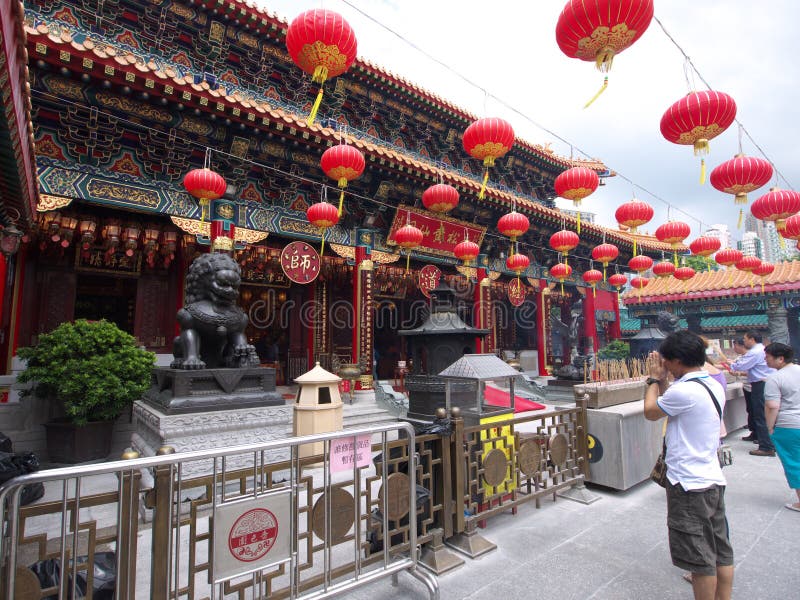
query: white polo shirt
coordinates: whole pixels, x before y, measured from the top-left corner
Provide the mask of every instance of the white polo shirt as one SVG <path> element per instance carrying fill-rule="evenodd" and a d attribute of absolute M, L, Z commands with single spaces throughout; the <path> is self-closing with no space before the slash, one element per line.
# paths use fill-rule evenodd
<path fill-rule="evenodd" d="M 702 490 L 714 485 L 727 485 L 718 461 L 717 450 L 719 444 L 720 418 L 708 392 L 701 384 L 689 379 L 700 379 L 714 394 L 722 410 L 724 410 L 725 396 L 722 386 L 704 371 L 689 372 L 673 383 L 657 401 L 660 409 L 669 416 L 666 435 L 667 452 L 666 457 L 668 479 L 673 484 L 680 483 L 685 490 Z"/>

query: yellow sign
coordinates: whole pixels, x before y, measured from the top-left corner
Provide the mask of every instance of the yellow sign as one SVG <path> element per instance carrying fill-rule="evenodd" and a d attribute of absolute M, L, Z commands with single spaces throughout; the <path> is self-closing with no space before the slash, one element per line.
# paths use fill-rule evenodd
<path fill-rule="evenodd" d="M 509 492 L 517 488 L 515 472 L 513 468 L 513 457 L 516 451 L 513 424 L 513 414 L 503 413 L 503 414 L 481 417 L 480 424 L 484 425 L 496 423 L 497 425 L 488 429 L 483 429 L 479 432 L 482 445 L 482 461 L 494 449 L 499 449 L 505 454 L 508 466 L 503 482 L 496 486 L 489 485 L 484 479 L 483 486 L 488 495 L 495 495 Z"/>

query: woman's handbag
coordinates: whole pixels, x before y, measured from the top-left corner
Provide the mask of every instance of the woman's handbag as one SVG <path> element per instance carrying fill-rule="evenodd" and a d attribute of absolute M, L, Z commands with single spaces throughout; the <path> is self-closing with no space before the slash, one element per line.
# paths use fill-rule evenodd
<path fill-rule="evenodd" d="M 666 446 L 665 437 L 668 418 L 664 423 L 662 435 L 662 450 L 651 472 L 650 477 L 653 481 L 662 487 L 666 488 L 667 482 L 667 466 L 665 461 L 666 451 Z"/>

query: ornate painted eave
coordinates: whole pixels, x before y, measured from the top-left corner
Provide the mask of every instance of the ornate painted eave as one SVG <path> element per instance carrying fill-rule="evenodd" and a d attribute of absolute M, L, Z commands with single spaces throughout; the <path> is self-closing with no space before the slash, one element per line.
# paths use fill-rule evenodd
<path fill-rule="evenodd" d="M 0 120 L 0 196 L 0 220 L 5 224 L 17 217 L 15 211 L 19 213 L 21 227 L 27 227 L 33 222 L 38 199 L 31 114 L 30 84 L 28 78 L 26 39 L 23 23 L 23 6 L 18 0 L 0 0 L 0 42 L 3 48 L 0 52 L 0 86 L 2 90 L 2 108 L 3 116 Z"/>
<path fill-rule="evenodd" d="M 684 283 L 672 277 L 652 280 L 639 298 L 637 290 L 628 291 L 623 297 L 625 305 L 636 306 L 640 303 L 661 304 L 671 302 L 703 301 L 736 297 L 761 295 L 761 278 L 736 269 L 699 272 L 692 279 Z M 800 261 L 776 263 L 775 271 L 764 279 L 764 294 L 777 294 L 789 292 L 800 292 Z"/>

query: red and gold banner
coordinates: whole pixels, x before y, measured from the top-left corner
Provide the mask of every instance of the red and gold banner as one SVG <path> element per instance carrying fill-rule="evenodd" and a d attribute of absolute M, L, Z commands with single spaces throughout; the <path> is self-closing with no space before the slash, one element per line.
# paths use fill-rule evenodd
<path fill-rule="evenodd" d="M 513 279 L 509 283 L 507 289 L 508 299 L 513 306 L 518 307 L 524 303 L 527 293 L 526 289 L 519 279 Z"/>
<path fill-rule="evenodd" d="M 442 274 L 440 269 L 433 265 L 427 265 L 418 272 L 418 286 L 420 290 L 426 298 L 430 298 L 430 291 L 438 286 Z"/>
<path fill-rule="evenodd" d="M 400 205 L 398 208 L 387 239 L 388 245 L 395 245 L 394 232 L 409 222 L 423 232 L 423 240 L 419 246 L 420 250 L 431 254 L 454 257 L 454 247 L 468 237 L 470 241 L 481 245 L 486 231 L 486 227 L 448 217 L 435 215 L 422 209 Z"/>

